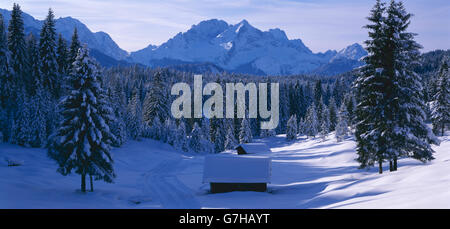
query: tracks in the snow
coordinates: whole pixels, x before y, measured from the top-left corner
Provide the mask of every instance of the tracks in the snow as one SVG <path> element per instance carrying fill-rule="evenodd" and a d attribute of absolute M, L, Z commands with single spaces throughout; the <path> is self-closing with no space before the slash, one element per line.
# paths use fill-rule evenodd
<path fill-rule="evenodd" d="M 200 208 L 200 205 L 196 199 L 193 191 L 181 182 L 177 177 L 177 172 L 181 172 L 187 165 L 187 162 L 178 158 L 176 159 L 172 159 L 164 160 L 152 169 L 142 175 L 140 181 L 144 194 L 150 196 L 152 200 L 160 203 L 162 208 L 174 209 L 185 208 Z"/>

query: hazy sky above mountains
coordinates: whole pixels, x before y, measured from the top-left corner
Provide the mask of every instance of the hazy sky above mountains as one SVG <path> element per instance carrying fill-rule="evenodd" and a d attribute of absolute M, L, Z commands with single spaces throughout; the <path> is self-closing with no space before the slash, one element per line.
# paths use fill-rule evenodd
<path fill-rule="evenodd" d="M 329 49 L 341 49 L 348 45 L 357 42 L 361 44 L 367 37 L 367 31 L 361 27 L 368 23 L 366 19 L 375 1 L 362 0 L 237 0 L 88 0 L 1 0 L 0 8 L 11 10 L 13 2 L 19 3 L 23 11 L 39 19 L 44 19 L 50 6 L 54 10 L 57 18 L 69 16 L 76 18 L 85 24 L 93 31 L 103 31 L 108 33 L 118 44 L 122 48 L 128 51 L 134 51 L 144 48 L 150 44 L 159 45 L 178 33 L 188 30 L 192 25 L 204 20 L 215 18 L 224 20 L 234 25 L 244 19 L 248 20 L 250 24 L 262 30 L 267 30 L 271 28 L 279 28 L 285 31 L 289 39 L 300 38 L 314 52 L 325 51 Z M 450 48 L 450 0 L 405 0 L 405 5 L 407 10 L 415 15 L 409 30 L 418 33 L 417 41 L 423 45 L 425 51 Z"/>

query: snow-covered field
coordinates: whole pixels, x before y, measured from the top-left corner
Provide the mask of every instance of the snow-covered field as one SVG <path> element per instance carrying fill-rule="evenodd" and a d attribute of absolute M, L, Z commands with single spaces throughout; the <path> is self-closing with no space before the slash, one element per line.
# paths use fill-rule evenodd
<path fill-rule="evenodd" d="M 151 140 L 130 141 L 121 148 L 113 149 L 117 178 L 113 184 L 95 182 L 95 192 L 85 194 L 79 193 L 80 177 L 76 174 L 65 177 L 56 172 L 57 165 L 47 157 L 45 149 L 30 149 L 0 142 L 0 208 L 450 208 L 450 144 L 449 137 L 444 137 L 440 146 L 433 147 L 436 151 L 435 161 L 425 164 L 409 159 L 400 159 L 398 172 L 378 174 L 375 168 L 370 170 L 359 170 L 355 161 L 355 143 L 351 138 L 338 144 L 331 136 L 326 141 L 307 139 L 303 137 L 294 142 L 286 142 L 284 135 L 271 138 L 259 140 L 267 143 L 272 148 L 272 182 L 269 186 L 269 191 L 264 193 L 254 192 L 235 192 L 219 194 L 210 194 L 208 184 L 202 184 L 202 177 L 204 156 L 196 154 L 176 152 L 171 146 Z M 19 166 L 8 166 L 5 157 L 23 164 Z"/>

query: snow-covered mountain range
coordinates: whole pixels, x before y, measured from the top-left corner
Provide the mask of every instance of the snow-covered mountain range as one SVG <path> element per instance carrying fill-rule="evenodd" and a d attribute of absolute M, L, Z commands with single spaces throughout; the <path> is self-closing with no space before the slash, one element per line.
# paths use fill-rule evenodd
<path fill-rule="evenodd" d="M 70 17 L 56 18 L 56 31 L 62 35 L 66 40 L 70 40 L 74 28 L 77 28 L 81 42 L 86 43 L 93 50 L 92 54 L 105 66 L 109 66 L 120 63 L 138 63 L 153 67 L 170 67 L 192 71 L 209 71 L 216 72 L 225 71 L 263 75 L 284 75 L 310 73 L 322 75 L 333 75 L 348 71 L 363 64 L 359 59 L 367 54 L 361 45 L 356 43 L 345 48 L 340 51 L 330 50 L 323 53 L 314 53 L 299 39 L 289 40 L 284 31 L 277 28 L 266 31 L 262 31 L 252 26 L 245 20 L 233 25 L 221 20 L 214 19 L 203 21 L 191 27 L 188 31 L 178 34 L 159 46 L 151 45 L 143 49 L 129 54 L 118 46 L 106 32 L 93 32 L 85 25 L 77 19 Z M 32 33 L 38 37 L 43 21 L 34 18 L 29 14 L 23 13 L 26 34 Z M 10 19 L 11 11 L 0 9 L 6 24 Z"/>
<path fill-rule="evenodd" d="M 55 24 L 56 32 L 61 35 L 65 40 L 70 41 L 75 27 L 77 29 L 79 38 L 82 43 L 86 43 L 90 49 L 94 49 L 104 54 L 117 60 L 121 60 L 127 57 L 128 53 L 117 45 L 107 33 L 103 32 L 93 32 L 84 24 L 78 20 L 74 18 L 70 17 L 66 17 L 62 18 L 55 19 Z M 25 34 L 27 35 L 30 33 L 38 37 L 43 24 L 43 21 L 36 19 L 23 11 L 22 15 L 24 22 Z M 11 17 L 11 11 L 3 9 L 0 9 L 0 12 L 4 18 L 5 24 L 8 24 Z"/>
<path fill-rule="evenodd" d="M 314 53 L 299 39 L 290 40 L 282 29 L 271 29 L 267 31 L 262 31 L 254 27 L 244 20 L 237 24 L 231 25 L 221 20 L 214 19 L 200 22 L 184 33 L 180 33 L 158 47 L 151 45 L 146 48 L 130 54 L 129 60 L 154 67 L 163 65 L 168 66 L 180 63 L 211 63 L 229 71 L 244 73 L 276 75 L 283 75 L 307 73 L 332 74 L 348 71 L 362 64 L 358 60 L 368 53 L 358 44 L 354 44 L 339 51 L 330 50 L 324 53 Z"/>

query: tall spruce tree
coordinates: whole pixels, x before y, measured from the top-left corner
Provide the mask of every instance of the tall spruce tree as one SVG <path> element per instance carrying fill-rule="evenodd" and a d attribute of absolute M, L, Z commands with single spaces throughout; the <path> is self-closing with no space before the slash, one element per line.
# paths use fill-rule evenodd
<path fill-rule="evenodd" d="M 298 128 L 296 115 L 292 115 L 288 121 L 287 123 L 286 132 L 286 137 L 288 141 L 296 140 L 298 132 Z"/>
<path fill-rule="evenodd" d="M 337 109 L 335 99 L 332 97 L 330 97 L 328 106 L 329 116 L 330 125 L 329 128 L 330 131 L 334 131 L 337 123 Z"/>
<path fill-rule="evenodd" d="M 387 40 L 385 50 L 387 54 L 386 63 L 386 73 L 391 80 L 391 87 L 386 96 L 387 100 L 388 108 L 385 112 L 391 112 L 388 118 L 393 118 L 384 133 L 393 140 L 388 142 L 389 146 L 387 152 L 390 160 L 394 162 L 393 171 L 397 170 L 397 162 L 398 158 L 407 156 L 425 162 L 433 159 L 432 153 L 434 152 L 430 144 L 438 144 L 439 142 L 425 122 L 425 104 L 424 100 L 422 80 L 421 76 L 413 71 L 419 63 L 420 54 L 419 50 L 421 47 L 414 39 L 415 34 L 407 31 L 410 24 L 411 13 L 407 13 L 401 1 L 397 2 L 392 0 L 387 10 L 387 17 L 385 23 L 385 32 Z"/>
<path fill-rule="evenodd" d="M 12 99 L 13 84 L 12 77 L 12 70 L 10 67 L 10 54 L 8 48 L 8 44 L 3 17 L 0 13 L 0 106 L 5 112 L 6 108 L 10 107 Z M 6 123 L 0 123 L 0 128 L 5 127 Z M 6 113 L 4 118 L 6 119 Z M 5 122 L 6 120 L 1 120 Z"/>
<path fill-rule="evenodd" d="M 24 80 L 26 73 L 26 64 L 27 60 L 26 53 L 26 47 L 24 31 L 24 24 L 22 16 L 22 12 L 18 4 L 14 4 L 13 9 L 11 13 L 11 18 L 9 22 L 8 31 L 8 47 L 10 55 L 10 64 L 13 71 L 11 74 L 12 78 L 11 79 L 12 84 L 11 87 L 11 110 L 14 110 L 17 106 L 16 100 L 23 86 Z"/>
<path fill-rule="evenodd" d="M 44 89 L 49 90 L 54 97 L 54 98 L 58 98 L 60 94 L 60 80 L 57 75 L 58 71 L 58 67 L 56 51 L 56 35 L 54 15 L 52 9 L 49 9 L 48 14 L 45 20 L 40 33 L 39 54 L 40 52 L 40 72 L 41 72 Z"/>
<path fill-rule="evenodd" d="M 387 140 L 381 135 L 383 126 L 386 126 L 385 110 L 384 105 L 385 83 L 387 80 L 384 74 L 384 70 L 383 62 L 385 57 L 384 48 L 386 41 L 383 30 L 385 17 L 384 18 L 385 4 L 377 0 L 368 18 L 370 23 L 364 27 L 368 29 L 369 40 L 365 41 L 366 47 L 368 54 L 364 59 L 366 65 L 361 69 L 361 73 L 354 83 L 359 102 L 356 108 L 356 120 L 355 133 L 357 144 L 357 150 L 358 156 L 357 160 L 360 164 L 360 168 L 372 167 L 376 161 L 379 166 L 379 172 L 382 173 L 382 164 L 386 157 L 384 148 Z"/>
<path fill-rule="evenodd" d="M 40 61 L 38 45 L 36 39 L 33 34 L 30 34 L 27 38 L 27 52 L 28 60 L 27 79 L 25 87 L 29 93 L 33 96 L 37 93 L 37 89 L 40 85 L 42 81 L 41 82 L 40 71 Z"/>
<path fill-rule="evenodd" d="M 191 136 L 189 140 L 189 148 L 195 152 L 200 152 L 204 149 L 203 142 L 203 137 L 201 129 L 197 122 L 194 122 L 194 125 L 191 132 Z"/>
<path fill-rule="evenodd" d="M 245 119 L 242 119 L 241 126 L 239 134 L 239 144 L 248 143 L 252 142 L 252 134 L 250 126 L 250 124 L 247 118 L 243 118 Z"/>
<path fill-rule="evenodd" d="M 234 149 L 238 144 L 238 143 L 234 135 L 234 128 L 232 128 L 232 124 L 231 126 L 230 124 L 227 130 L 224 146 L 225 149 L 228 150 Z"/>
<path fill-rule="evenodd" d="M 348 128 L 348 117 L 347 106 L 346 108 L 345 104 L 342 104 L 340 108 L 337 117 L 338 115 L 338 119 L 336 127 L 335 135 L 338 142 L 341 142 L 347 136 L 349 131 Z"/>
<path fill-rule="evenodd" d="M 71 39 L 71 43 L 68 52 L 68 57 L 69 73 L 71 70 L 74 62 L 75 62 L 78 52 L 78 51 L 81 47 L 81 44 L 79 40 L 78 35 L 77 29 L 75 26 L 74 29 Z"/>
<path fill-rule="evenodd" d="M 9 62 L 10 58 L 10 53 L 9 55 L 7 40 L 3 17 L 0 13 L 0 130 L 1 134 L 0 139 L 1 142 L 6 141 L 7 137 L 8 139 L 7 132 L 7 128 L 9 121 L 7 113 L 7 108 L 11 107 L 10 106 L 12 89 L 12 84 L 10 64 Z"/>
<path fill-rule="evenodd" d="M 425 117 L 421 78 L 413 70 L 418 61 L 420 46 L 414 40 L 414 34 L 406 31 L 410 23 L 411 14 L 407 13 L 404 8 L 402 2 L 396 2 L 392 0 L 386 12 L 387 16 L 383 17 L 385 9 L 382 3 L 378 0 L 372 10 L 369 19 L 373 24 L 368 25 L 370 39 L 366 43 L 369 54 L 365 59 L 367 64 L 363 67 L 361 76 L 356 80 L 355 84 L 360 102 L 356 108 L 357 122 L 356 131 L 358 158 L 361 167 L 373 166 L 374 162 L 378 162 L 380 174 L 382 172 L 382 163 L 386 160 L 390 161 L 390 169 L 396 171 L 398 158 L 408 156 L 425 162 L 433 159 L 432 155 L 433 151 L 430 144 L 439 143 L 424 122 Z"/>
<path fill-rule="evenodd" d="M 63 38 L 61 34 L 59 34 L 58 37 L 56 53 L 57 55 L 57 59 L 58 71 L 59 77 L 63 79 L 68 72 L 69 67 L 68 56 L 68 50 L 66 41 Z"/>
<path fill-rule="evenodd" d="M 151 86 L 148 91 L 144 100 L 143 109 L 143 120 L 146 124 L 150 125 L 154 118 L 159 118 L 160 122 L 164 122 L 169 116 L 169 112 L 168 105 L 166 97 L 167 97 L 165 91 L 166 89 L 164 81 L 162 72 L 158 71 L 154 75 Z"/>
<path fill-rule="evenodd" d="M 89 56 L 87 48 L 83 47 L 79 52 L 77 57 L 68 83 L 70 88 L 70 93 L 61 100 L 60 104 L 60 108 L 63 119 L 56 132 L 47 154 L 59 164 L 58 172 L 64 175 L 70 174 L 72 170 L 81 175 L 81 191 L 86 192 L 86 175 L 93 177 L 97 180 L 103 180 L 107 182 L 112 182 L 115 176 L 113 168 L 113 159 L 109 149 L 114 137 L 111 133 L 108 124 L 113 120 L 112 109 L 108 106 L 105 90 L 100 86 L 101 77 L 97 68 L 96 64 Z M 91 192 L 93 188 L 91 178 Z"/>
<path fill-rule="evenodd" d="M 448 59 L 444 58 L 440 67 L 438 74 L 437 87 L 437 91 L 433 98 L 432 109 L 432 117 L 433 129 L 434 133 L 443 136 L 445 132 L 445 130 L 450 124 L 450 82 L 449 77 L 450 73 L 448 63 Z"/>
<path fill-rule="evenodd" d="M 312 103 L 309 107 L 305 118 L 304 133 L 309 137 L 315 137 L 318 133 L 319 126 L 318 117 L 317 119 L 318 114 L 316 113 L 316 109 L 314 103 Z"/>
<path fill-rule="evenodd" d="M 125 120 L 126 126 L 127 128 L 128 136 L 135 140 L 139 138 L 141 136 L 143 128 L 142 115 L 142 111 L 140 99 L 139 92 L 136 88 L 133 92 L 130 102 L 128 103 Z"/>

